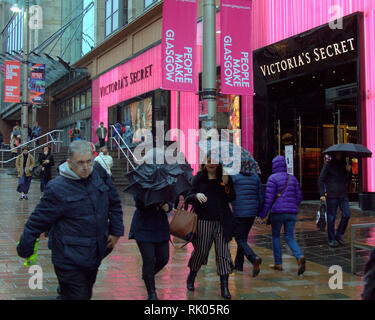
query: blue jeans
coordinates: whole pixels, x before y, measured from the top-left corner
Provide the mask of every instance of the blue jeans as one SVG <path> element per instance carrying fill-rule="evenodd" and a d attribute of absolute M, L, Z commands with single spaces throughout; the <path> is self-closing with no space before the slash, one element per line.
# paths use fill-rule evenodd
<path fill-rule="evenodd" d="M 350 214 L 349 201 L 348 196 L 343 198 L 327 198 L 327 220 L 328 240 L 331 241 L 335 240 L 335 236 L 343 236 L 347 227 L 350 218 Z M 337 212 L 337 207 L 340 207 L 342 214 L 341 220 L 335 235 L 335 223 Z"/>
<path fill-rule="evenodd" d="M 255 217 L 249 217 L 247 218 L 235 218 L 235 231 L 234 233 L 237 244 L 237 251 L 235 259 L 235 266 L 243 267 L 244 262 L 244 256 L 246 256 L 251 263 L 254 263 L 256 255 L 247 242 L 248 236 L 255 219 Z"/>
<path fill-rule="evenodd" d="M 298 261 L 299 258 L 303 256 L 303 255 L 298 244 L 294 238 L 294 230 L 297 219 L 296 214 L 278 213 L 273 214 L 271 219 L 272 223 L 272 244 L 275 264 L 282 265 L 282 257 L 280 236 L 282 227 L 284 224 L 284 237 L 287 244 Z"/>

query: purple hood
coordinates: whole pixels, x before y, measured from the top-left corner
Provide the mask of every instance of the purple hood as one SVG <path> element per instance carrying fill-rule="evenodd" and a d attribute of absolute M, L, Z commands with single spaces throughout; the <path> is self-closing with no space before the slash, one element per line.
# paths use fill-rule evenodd
<path fill-rule="evenodd" d="M 272 162 L 272 170 L 273 174 L 270 176 L 267 182 L 264 207 L 260 215 L 263 219 L 271 209 L 271 213 L 286 213 L 297 214 L 299 205 L 302 200 L 302 193 L 297 179 L 292 174 L 287 187 L 285 190 L 288 181 L 288 177 L 286 161 L 283 156 L 276 156 Z M 281 197 L 277 199 L 277 194 L 281 193 L 284 190 Z"/>

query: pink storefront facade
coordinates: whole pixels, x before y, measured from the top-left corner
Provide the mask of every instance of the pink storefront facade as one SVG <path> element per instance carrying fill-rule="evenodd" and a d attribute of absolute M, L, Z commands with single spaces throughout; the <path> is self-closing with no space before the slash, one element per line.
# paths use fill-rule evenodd
<path fill-rule="evenodd" d="M 264 0 L 260 1 L 252 1 L 251 32 L 250 38 L 252 50 L 255 51 L 296 35 L 322 26 L 333 20 L 359 12 L 363 12 L 363 25 L 359 27 L 364 39 L 361 43 L 361 71 L 360 75 L 361 85 L 360 117 L 361 143 L 365 145 L 371 150 L 375 151 L 375 76 L 373 70 L 375 70 L 375 40 L 373 33 L 375 26 L 375 0 Z M 95 129 L 99 121 L 104 121 L 107 126 L 108 108 L 117 103 L 144 93 L 161 88 L 161 74 L 160 70 L 161 44 L 156 44 L 152 48 L 94 79 L 92 85 L 93 105 L 92 109 L 93 137 Z M 170 102 L 170 128 L 179 128 L 185 133 L 185 139 L 189 138 L 189 129 L 199 129 L 199 95 L 195 93 L 171 91 L 169 96 Z M 241 114 L 242 146 L 248 150 L 254 152 L 254 141 L 259 139 L 254 131 L 254 85 L 247 96 L 241 96 Z M 127 88 L 127 93 L 114 92 L 114 86 L 109 94 L 102 90 L 121 80 L 121 75 L 147 67 L 152 64 L 152 75 L 136 84 L 131 88 Z M 375 191 L 375 158 L 363 160 L 360 192 L 371 196 Z M 196 144 L 198 137 L 191 137 L 182 150 L 190 162 L 197 163 L 198 155 Z M 198 23 L 197 44 L 200 53 L 202 48 L 202 23 Z M 217 15 L 217 48 L 219 48 L 220 34 L 220 11 Z M 202 69 L 201 54 L 199 57 L 199 73 Z M 220 60 L 220 53 L 217 49 L 217 65 Z M 365 200 L 374 204 L 375 200 Z M 193 165 L 195 170 L 199 166 Z"/>

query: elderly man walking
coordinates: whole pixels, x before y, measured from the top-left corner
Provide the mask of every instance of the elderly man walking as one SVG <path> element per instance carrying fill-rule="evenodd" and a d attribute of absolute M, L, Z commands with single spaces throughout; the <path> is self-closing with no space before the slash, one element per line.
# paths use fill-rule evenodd
<path fill-rule="evenodd" d="M 59 167 L 60 175 L 50 181 L 45 190 L 43 197 L 30 216 L 26 224 L 17 249 L 19 256 L 25 258 L 30 257 L 33 253 L 35 242 L 42 232 L 50 229 L 48 245 L 52 252 L 52 261 L 59 283 L 61 300 L 89 300 L 92 295 L 92 289 L 96 280 L 97 272 L 102 260 L 108 252 L 112 250 L 124 232 L 122 205 L 117 192 L 109 177 L 105 183 L 93 168 L 93 162 L 91 148 L 88 142 L 82 140 L 71 143 L 68 154 L 68 160 Z"/>

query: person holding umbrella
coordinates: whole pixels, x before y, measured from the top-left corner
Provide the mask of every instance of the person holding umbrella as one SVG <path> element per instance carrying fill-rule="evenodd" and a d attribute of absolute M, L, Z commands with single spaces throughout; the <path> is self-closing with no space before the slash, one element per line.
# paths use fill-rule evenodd
<path fill-rule="evenodd" d="M 164 152 L 162 149 L 152 149 L 147 153 L 143 159 L 144 163 L 131 172 L 127 176 L 131 184 L 124 191 L 133 194 L 135 200 L 136 208 L 131 224 L 129 235 L 129 239 L 135 239 L 143 260 L 142 275 L 148 294 L 148 300 L 158 300 L 155 285 L 155 275 L 165 267 L 169 259 L 169 245 L 170 233 L 167 213 L 173 209 L 173 203 L 175 198 L 181 193 L 188 190 L 192 187 L 188 181 L 187 168 L 183 165 L 173 164 L 175 165 L 166 164 Z M 164 160 L 164 164 L 156 164 L 156 157 L 161 155 Z"/>
<path fill-rule="evenodd" d="M 325 163 L 319 177 L 319 189 L 321 197 L 321 201 L 327 205 L 327 221 L 328 241 L 328 245 L 334 248 L 338 246 L 338 244 L 345 245 L 343 238 L 351 215 L 349 205 L 349 201 L 347 193 L 347 184 L 350 179 L 351 171 L 351 166 L 346 164 L 345 157 L 345 153 L 341 152 L 334 152 L 332 160 Z M 342 211 L 342 215 L 340 223 L 335 233 L 335 223 L 338 207 L 340 207 Z"/>

